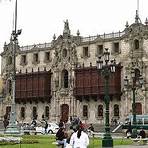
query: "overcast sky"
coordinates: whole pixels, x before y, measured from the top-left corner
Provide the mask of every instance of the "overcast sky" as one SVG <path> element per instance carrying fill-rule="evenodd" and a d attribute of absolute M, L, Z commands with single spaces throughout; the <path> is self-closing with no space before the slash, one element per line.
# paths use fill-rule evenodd
<path fill-rule="evenodd" d="M 126 21 L 130 24 L 134 22 L 135 14 L 137 7 L 137 0 L 18 0 L 18 29 L 22 29 L 22 33 L 19 37 L 19 43 L 21 46 L 42 43 L 47 42 L 51 42 L 54 32 L 58 37 L 63 31 L 64 21 L 68 18 L 71 31 L 71 33 L 75 35 L 78 29 L 80 30 L 80 34 L 83 36 L 95 35 L 99 34 L 115 32 L 124 30 Z M 3 47 L 5 40 L 8 44 L 13 26 L 13 22 L 14 6 L 15 0 L 0 0 L 0 21 L 1 19 L 0 26 L 0 52 L 3 51 L 2 47 Z M 148 0 L 139 0 L 139 14 L 142 22 L 145 22 L 145 18 L 148 17 Z"/>

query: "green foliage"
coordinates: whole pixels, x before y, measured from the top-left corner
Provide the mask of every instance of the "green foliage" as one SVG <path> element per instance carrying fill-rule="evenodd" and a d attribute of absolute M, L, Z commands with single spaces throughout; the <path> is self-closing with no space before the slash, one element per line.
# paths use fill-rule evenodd
<path fill-rule="evenodd" d="M 101 148 L 102 146 L 102 139 L 100 138 L 91 138 L 90 140 L 90 144 L 88 148 Z M 115 144 L 113 145 L 128 145 L 132 144 L 132 141 L 129 139 L 114 139 L 113 143 Z"/>
<path fill-rule="evenodd" d="M 55 142 L 55 136 L 43 135 L 25 135 L 21 137 L 23 138 L 22 139 L 21 144 L 7 143 L 1 143 L 0 148 L 56 148 L 56 145 L 52 143 Z M 101 148 L 102 143 L 102 139 L 100 138 L 90 138 L 90 144 L 88 148 Z M 127 145 L 132 144 L 132 141 L 129 139 L 114 139 L 114 145 Z"/>
<path fill-rule="evenodd" d="M 17 143 L 11 142 L 6 142 L 2 141 L 1 143 L 0 141 L 0 146 L 5 145 L 15 145 Z"/>

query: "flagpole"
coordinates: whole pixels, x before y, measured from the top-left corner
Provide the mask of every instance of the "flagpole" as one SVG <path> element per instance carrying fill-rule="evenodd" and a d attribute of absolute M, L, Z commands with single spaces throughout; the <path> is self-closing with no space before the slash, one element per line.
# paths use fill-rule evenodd
<path fill-rule="evenodd" d="M 17 40 L 18 35 L 22 34 L 21 33 L 21 30 L 17 30 L 17 0 L 15 2 L 15 25 L 14 30 L 13 30 L 11 35 L 12 37 L 12 41 L 13 43 L 11 49 L 12 47 L 13 55 L 13 71 L 11 75 L 10 74 L 10 78 L 12 82 L 12 97 L 11 112 L 10 117 L 9 124 L 6 129 L 5 134 L 9 134 L 13 135 L 20 134 L 20 131 L 18 125 L 17 126 L 16 110 L 15 96 L 16 91 L 15 86 L 16 88 L 16 51 L 18 47 L 18 38 Z"/>
<path fill-rule="evenodd" d="M 15 34 L 17 31 L 17 0 L 16 0 L 15 7 Z"/>
<path fill-rule="evenodd" d="M 137 0 L 137 10 L 139 16 L 139 0 Z"/>

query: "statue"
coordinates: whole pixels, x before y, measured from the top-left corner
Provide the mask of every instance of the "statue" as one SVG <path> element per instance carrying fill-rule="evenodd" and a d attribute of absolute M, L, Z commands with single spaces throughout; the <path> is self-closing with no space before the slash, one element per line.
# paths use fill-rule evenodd
<path fill-rule="evenodd" d="M 69 27 L 68 18 L 65 22 L 64 20 L 64 30 L 69 30 Z"/>
<path fill-rule="evenodd" d="M 70 35 L 69 25 L 68 20 L 68 18 L 65 22 L 64 20 L 64 29 L 63 34 L 67 34 Z"/>

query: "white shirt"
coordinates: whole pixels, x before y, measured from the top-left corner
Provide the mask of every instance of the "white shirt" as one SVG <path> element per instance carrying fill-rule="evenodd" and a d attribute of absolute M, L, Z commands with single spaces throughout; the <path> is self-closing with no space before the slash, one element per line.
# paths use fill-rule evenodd
<path fill-rule="evenodd" d="M 72 134 L 72 135 L 70 139 L 70 145 L 74 146 L 72 147 L 75 148 L 87 148 L 87 147 L 89 144 L 89 139 L 87 134 L 86 133 L 82 131 L 81 134 L 80 138 L 77 137 L 77 132 Z"/>

